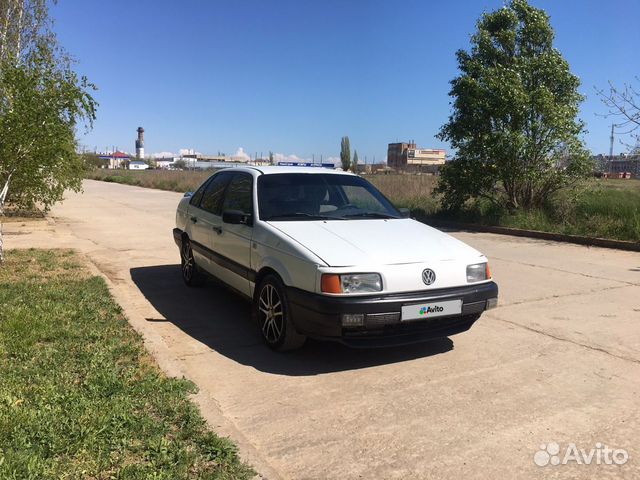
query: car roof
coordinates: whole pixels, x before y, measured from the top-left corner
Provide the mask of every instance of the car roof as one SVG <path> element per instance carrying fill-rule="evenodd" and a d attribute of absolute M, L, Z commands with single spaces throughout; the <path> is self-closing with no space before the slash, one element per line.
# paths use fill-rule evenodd
<path fill-rule="evenodd" d="M 286 166 L 242 166 L 238 167 L 223 168 L 221 171 L 243 171 L 255 174 L 257 172 L 260 174 L 284 174 L 293 173 L 316 174 L 333 174 L 354 175 L 353 173 L 344 171 L 321 167 L 308 167 Z"/>

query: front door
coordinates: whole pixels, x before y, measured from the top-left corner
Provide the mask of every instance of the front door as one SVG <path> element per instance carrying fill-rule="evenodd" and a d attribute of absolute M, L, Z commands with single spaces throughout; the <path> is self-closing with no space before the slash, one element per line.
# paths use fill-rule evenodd
<path fill-rule="evenodd" d="M 215 251 L 219 256 L 219 263 L 223 268 L 219 270 L 221 280 L 248 296 L 251 295 L 250 283 L 251 273 L 250 248 L 252 236 L 252 220 L 247 224 L 233 224 L 223 223 L 221 217 L 219 223 L 213 229 L 215 240 Z M 254 214 L 253 197 L 253 176 L 246 173 L 235 173 L 225 192 L 221 211 L 230 210 L 240 211 L 252 219 Z"/>

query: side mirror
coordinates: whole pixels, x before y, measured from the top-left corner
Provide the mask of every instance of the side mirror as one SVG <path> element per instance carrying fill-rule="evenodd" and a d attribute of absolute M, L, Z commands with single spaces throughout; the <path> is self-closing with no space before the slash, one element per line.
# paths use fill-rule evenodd
<path fill-rule="evenodd" d="M 188 191 L 190 192 L 185 192 L 183 197 L 185 198 L 189 198 L 189 197 L 193 196 L 194 192 Z"/>
<path fill-rule="evenodd" d="M 401 216 L 401 218 L 410 218 L 411 216 L 411 214 L 410 209 L 406 208 L 399 208 L 398 211 L 400 212 Z"/>
<path fill-rule="evenodd" d="M 253 222 L 252 221 L 252 215 L 243 212 L 238 210 L 225 210 L 222 215 L 222 219 L 223 223 L 232 224 L 241 224 L 251 226 Z"/>

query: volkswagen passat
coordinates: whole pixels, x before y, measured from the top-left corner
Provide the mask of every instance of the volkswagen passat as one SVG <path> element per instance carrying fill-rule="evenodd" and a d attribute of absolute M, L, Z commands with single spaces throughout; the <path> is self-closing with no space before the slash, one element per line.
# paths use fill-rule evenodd
<path fill-rule="evenodd" d="M 452 335 L 468 330 L 484 311 L 497 305 L 498 287 L 492 280 L 487 257 L 457 239 L 410 218 L 407 210 L 398 209 L 365 179 L 353 174 L 318 168 L 257 166 L 225 169 L 214 174 L 192 194 L 185 194 L 177 209 L 174 238 L 180 249 L 183 281 L 191 286 L 202 282 L 204 274 L 212 275 L 250 300 L 265 342 L 273 349 L 282 351 L 300 347 L 307 337 L 336 340 L 352 346 L 378 346 L 403 344 Z"/>

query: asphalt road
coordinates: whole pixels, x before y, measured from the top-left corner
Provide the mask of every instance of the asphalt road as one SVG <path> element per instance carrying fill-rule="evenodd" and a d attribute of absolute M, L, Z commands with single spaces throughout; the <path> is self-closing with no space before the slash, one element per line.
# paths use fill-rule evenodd
<path fill-rule="evenodd" d="M 350 350 L 337 344 L 310 342 L 301 351 L 277 355 L 262 345 L 257 328 L 250 322 L 248 305 L 214 283 L 199 289 L 187 289 L 180 280 L 178 251 L 171 234 L 179 194 L 86 180 L 83 194 L 72 194 L 52 212 L 55 223 L 5 224 L 7 247 L 74 247 L 85 253 L 109 281 L 113 292 L 161 365 L 171 375 L 186 375 L 201 388 L 195 398 L 214 428 L 237 441 L 243 454 L 267 478 L 492 478 L 640 478 L 640 254 L 497 235 L 451 232 L 487 255 L 501 290 L 500 307 L 484 315 L 469 332 L 427 344 L 387 350 Z M 558 443 L 560 465 L 537 466 L 533 458 L 543 444 Z M 571 443 L 586 451 L 597 449 L 589 465 L 562 462 Z M 628 459 L 623 465 L 606 465 L 604 446 L 627 451 Z M 538 460 L 550 458 L 538 452 Z"/>

